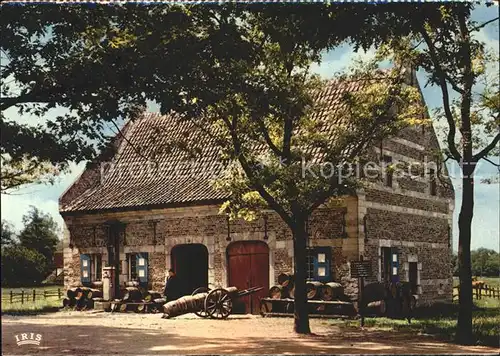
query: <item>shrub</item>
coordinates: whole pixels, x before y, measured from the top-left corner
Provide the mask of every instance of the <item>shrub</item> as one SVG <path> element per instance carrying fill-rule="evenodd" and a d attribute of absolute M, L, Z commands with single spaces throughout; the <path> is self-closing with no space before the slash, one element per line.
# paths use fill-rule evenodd
<path fill-rule="evenodd" d="M 23 246 L 15 245 L 2 248 L 1 271 L 2 287 L 8 286 L 12 287 L 21 286 L 30 286 L 39 285 L 45 277 L 47 266 L 46 258 L 41 253 Z"/>

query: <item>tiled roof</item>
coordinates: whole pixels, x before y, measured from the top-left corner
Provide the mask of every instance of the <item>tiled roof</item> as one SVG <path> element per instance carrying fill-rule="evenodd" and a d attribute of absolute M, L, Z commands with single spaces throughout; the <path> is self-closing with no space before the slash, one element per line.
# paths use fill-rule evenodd
<path fill-rule="evenodd" d="M 100 181 L 92 183 L 84 192 L 68 198 L 63 195 L 60 200 L 60 212 L 122 209 L 152 206 L 220 201 L 228 197 L 226 193 L 214 189 L 213 180 L 223 169 L 220 158 L 221 151 L 210 136 L 201 134 L 190 121 L 179 120 L 176 116 L 145 113 L 142 117 L 130 122 L 111 163 L 103 163 L 99 168 L 100 174 L 94 176 Z M 316 102 L 324 103 L 320 111 L 314 114 L 316 119 L 320 120 L 335 110 L 339 109 L 340 96 L 346 92 L 359 90 L 359 84 L 349 82 L 340 88 L 331 81 L 322 91 L 314 95 Z M 188 153 L 172 143 L 181 140 L 191 142 L 190 147 L 198 151 L 193 159 Z"/>

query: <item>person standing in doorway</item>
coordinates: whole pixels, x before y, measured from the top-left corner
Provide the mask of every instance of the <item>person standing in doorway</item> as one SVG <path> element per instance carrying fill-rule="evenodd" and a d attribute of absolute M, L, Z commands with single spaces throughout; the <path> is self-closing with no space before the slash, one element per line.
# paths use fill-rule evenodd
<path fill-rule="evenodd" d="M 182 295 L 181 294 L 181 287 L 180 282 L 174 270 L 169 268 L 168 272 L 168 276 L 166 280 L 164 291 L 164 296 L 166 297 L 166 301 L 168 302 L 179 299 Z"/>

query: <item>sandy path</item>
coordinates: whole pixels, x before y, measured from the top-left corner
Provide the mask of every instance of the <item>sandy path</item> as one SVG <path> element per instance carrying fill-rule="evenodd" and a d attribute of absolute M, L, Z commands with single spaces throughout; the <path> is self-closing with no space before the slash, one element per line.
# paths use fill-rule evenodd
<path fill-rule="evenodd" d="M 430 353 L 496 353 L 497 349 L 482 347 L 466 347 L 437 341 L 430 337 L 383 331 L 351 329 L 347 330 L 329 325 L 328 321 L 315 319 L 311 320 L 311 327 L 316 336 L 298 336 L 292 332 L 293 319 L 289 318 L 263 318 L 259 316 L 231 316 L 226 320 L 206 320 L 190 315 L 168 320 L 162 319 L 160 314 L 116 314 L 89 312 L 60 312 L 52 314 L 20 317 L 2 316 L 2 354 L 77 354 L 81 355 L 94 354 L 218 354 L 225 353 L 248 354 L 279 354 L 386 353 L 398 354 L 411 353 L 415 354 Z M 24 333 L 40 333 L 43 337 L 40 346 L 29 345 L 17 346 L 14 334 Z"/>

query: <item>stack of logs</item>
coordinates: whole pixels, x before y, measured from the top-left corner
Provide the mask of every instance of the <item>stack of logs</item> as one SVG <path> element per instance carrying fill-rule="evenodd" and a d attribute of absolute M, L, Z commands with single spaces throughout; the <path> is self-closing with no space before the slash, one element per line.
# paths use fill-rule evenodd
<path fill-rule="evenodd" d="M 99 289 L 95 289 L 87 287 L 80 286 L 78 287 L 74 287 L 67 290 L 67 297 L 63 299 L 63 308 L 71 308 L 75 310 L 80 310 L 93 309 L 95 300 L 96 301 L 102 300 L 102 293 Z"/>
<path fill-rule="evenodd" d="M 310 300 L 323 300 L 325 301 L 342 300 L 346 299 L 343 291 L 342 284 L 334 282 L 324 283 L 317 281 L 306 281 L 307 297 Z M 294 280 L 294 276 L 282 273 L 278 277 L 278 284 L 270 288 L 269 293 L 269 297 L 273 299 L 294 299 L 295 289 Z"/>

